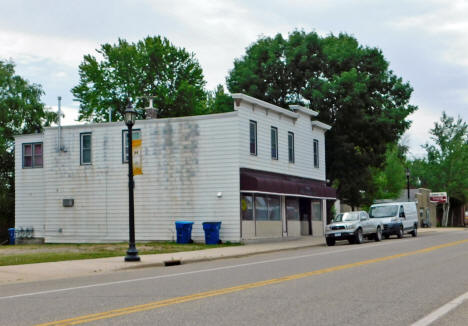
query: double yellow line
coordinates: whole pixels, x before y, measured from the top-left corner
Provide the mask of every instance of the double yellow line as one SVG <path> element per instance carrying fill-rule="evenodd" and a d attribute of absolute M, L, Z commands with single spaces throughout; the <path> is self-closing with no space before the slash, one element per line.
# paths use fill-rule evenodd
<path fill-rule="evenodd" d="M 382 262 L 423 253 L 426 253 L 440 249 L 454 246 L 468 242 L 468 239 L 452 242 L 423 249 L 362 261 L 323 269 L 271 279 L 263 281 L 255 282 L 232 287 L 209 291 L 158 301 L 112 310 L 105 312 L 86 315 L 63 320 L 36 325 L 39 326 L 74 325 L 88 323 L 94 321 L 111 318 L 143 311 L 151 310 L 163 307 L 202 299 L 241 291 L 285 282 L 346 269 Z"/>

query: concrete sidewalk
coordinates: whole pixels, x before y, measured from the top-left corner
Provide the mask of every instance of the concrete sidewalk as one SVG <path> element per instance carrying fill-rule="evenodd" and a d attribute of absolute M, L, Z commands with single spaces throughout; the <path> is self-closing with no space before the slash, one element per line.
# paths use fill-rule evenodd
<path fill-rule="evenodd" d="M 141 262 L 124 262 L 124 254 L 120 257 L 64 261 L 21 265 L 3 266 L 0 267 L 0 285 L 27 282 L 57 279 L 101 274 L 137 268 L 164 266 L 168 263 L 176 263 L 180 262 L 181 264 L 225 258 L 231 258 L 278 251 L 302 248 L 313 246 L 325 245 L 325 241 L 323 237 L 302 237 L 294 240 L 272 241 L 248 244 L 240 246 L 225 247 L 201 250 L 163 254 L 141 255 Z"/>
<path fill-rule="evenodd" d="M 313 237 L 307 236 L 291 240 L 289 239 L 267 239 L 259 242 L 246 244 L 242 246 L 224 247 L 196 251 L 192 251 L 164 254 L 141 255 L 141 262 L 124 262 L 124 254 L 120 257 L 54 262 L 22 265 L 4 266 L 0 266 L 0 285 L 27 282 L 66 278 L 71 277 L 85 276 L 101 274 L 137 268 L 164 266 L 168 263 L 175 263 L 180 262 L 180 264 L 226 258 L 232 258 L 264 253 L 303 248 L 314 246 L 325 246 L 325 241 L 324 237 Z M 464 228 L 429 228 L 427 229 L 417 229 L 421 233 L 460 231 Z"/>

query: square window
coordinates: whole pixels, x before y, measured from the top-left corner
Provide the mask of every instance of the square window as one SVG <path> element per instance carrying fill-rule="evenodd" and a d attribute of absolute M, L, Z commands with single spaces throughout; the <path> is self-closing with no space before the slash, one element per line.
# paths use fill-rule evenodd
<path fill-rule="evenodd" d="M 43 144 L 41 143 L 26 143 L 24 144 L 23 145 L 23 168 L 39 168 L 43 167 Z"/>

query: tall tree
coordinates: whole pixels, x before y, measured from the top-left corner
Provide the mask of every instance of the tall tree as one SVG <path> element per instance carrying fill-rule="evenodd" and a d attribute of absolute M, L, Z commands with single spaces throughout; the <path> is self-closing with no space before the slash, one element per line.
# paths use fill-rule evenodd
<path fill-rule="evenodd" d="M 21 77 L 15 74 L 14 63 L 0 60 L 0 238 L 5 238 L 7 227 L 14 227 L 14 136 L 19 134 L 40 132 L 43 126 L 46 126 L 56 119 L 56 114 L 46 110 L 40 99 L 43 94 L 43 91 L 40 85 L 30 83 Z"/>
<path fill-rule="evenodd" d="M 103 59 L 99 60 L 93 55 L 85 55 L 83 61 L 79 67 L 80 83 L 72 89 L 72 93 L 80 103 L 79 120 L 84 120 L 98 122 L 107 120 L 108 110 L 112 109 L 112 119 L 121 121 L 129 98 L 139 107 L 147 106 L 146 101 L 140 96 L 155 96 L 154 105 L 158 110 L 158 117 L 169 117 L 198 114 L 204 110 L 206 96 L 204 90 L 205 83 L 201 67 L 193 55 L 182 48 L 177 48 L 166 39 L 159 36 L 149 37 L 135 43 L 130 43 L 123 39 L 119 39 L 117 44 L 103 44 L 97 52 Z M 139 112 L 140 118 L 144 116 L 144 112 Z"/>
<path fill-rule="evenodd" d="M 404 159 L 401 155 L 401 146 L 390 144 L 387 149 L 385 156 L 385 160 L 381 168 L 371 168 L 374 188 L 370 193 L 369 204 L 370 204 L 376 199 L 397 199 L 401 194 L 401 190 L 405 188 L 406 183 L 405 172 L 405 163 Z"/>
<path fill-rule="evenodd" d="M 234 102 L 232 97 L 226 93 L 222 85 L 218 85 L 214 91 L 209 91 L 207 94 L 206 111 L 201 113 L 211 114 L 214 113 L 220 113 L 233 111 Z"/>
<path fill-rule="evenodd" d="M 468 124 L 459 117 L 456 119 L 447 115 L 443 111 L 440 121 L 435 123 L 434 128 L 430 131 L 432 142 L 424 145 L 427 155 L 424 159 L 415 160 L 412 165 L 412 174 L 421 182 L 423 186 L 431 189 L 437 191 L 447 192 L 448 198 L 447 204 L 443 206 L 444 212 L 442 222 L 442 226 L 447 226 L 449 221 L 450 211 L 450 198 L 454 198 L 463 203 L 468 202 Z"/>
<path fill-rule="evenodd" d="M 380 167 L 385 159 L 387 144 L 396 142 L 411 124 L 405 118 L 417 108 L 409 104 L 412 88 L 389 70 L 389 65 L 379 49 L 361 46 L 354 37 L 344 34 L 321 37 L 315 32 L 294 31 L 286 40 L 279 34 L 273 38 L 265 37 L 260 39 L 248 48 L 244 57 L 235 60 L 234 67 L 227 78 L 228 89 L 232 92 L 242 92 L 283 107 L 292 104 L 308 105 L 319 112 L 319 120 L 330 124 L 332 128 L 327 134 L 326 154 L 327 158 L 327 178 L 334 182 L 342 199 L 353 207 L 359 206 L 364 199 L 361 193 L 372 188 L 371 167 Z"/>

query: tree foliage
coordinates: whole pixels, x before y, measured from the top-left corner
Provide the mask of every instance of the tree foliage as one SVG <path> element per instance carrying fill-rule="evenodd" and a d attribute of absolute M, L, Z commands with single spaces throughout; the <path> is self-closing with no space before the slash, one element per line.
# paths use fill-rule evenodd
<path fill-rule="evenodd" d="M 40 99 L 43 94 L 42 88 L 36 84 L 31 84 L 21 77 L 15 74 L 14 63 L 6 61 L 0 61 L 0 232 L 5 232 L 7 227 L 14 227 L 14 136 L 20 134 L 40 132 L 43 126 L 46 126 L 56 119 L 56 114 L 46 110 Z M 1 238 L 5 234 L 0 234 Z"/>
<path fill-rule="evenodd" d="M 123 39 L 119 39 L 117 44 L 103 44 L 97 51 L 102 60 L 98 60 L 95 56 L 89 54 L 84 56 L 84 60 L 79 67 L 80 83 L 72 89 L 72 93 L 80 103 L 79 120 L 84 120 L 98 122 L 107 120 L 108 109 L 112 108 L 112 120 L 121 120 L 129 99 L 138 107 L 144 107 L 148 103 L 140 96 L 155 96 L 154 105 L 158 110 L 158 117 L 171 117 L 198 114 L 204 110 L 205 100 L 204 82 L 202 70 L 194 55 L 181 48 L 177 48 L 166 39 L 159 36 L 149 37 L 135 43 L 130 43 Z M 139 111 L 139 118 L 144 118 L 144 113 Z"/>
<path fill-rule="evenodd" d="M 217 113 L 221 113 L 233 111 L 233 99 L 230 95 L 226 93 L 222 85 L 218 85 L 214 91 L 207 92 L 206 109 L 201 113 L 208 114 Z"/>
<path fill-rule="evenodd" d="M 283 107 L 293 104 L 309 105 L 311 109 L 319 112 L 318 119 L 331 125 L 332 129 L 327 132 L 326 160 L 327 164 L 327 178 L 334 182 L 342 199 L 352 206 L 359 206 L 363 199 L 361 193 L 372 187 L 371 167 L 380 167 L 384 160 L 387 144 L 396 142 L 409 127 L 411 123 L 405 118 L 417 108 L 409 104 L 412 88 L 389 69 L 389 64 L 379 49 L 361 46 L 354 37 L 344 34 L 322 37 L 313 32 L 294 31 L 286 40 L 279 34 L 272 38 L 263 37 L 246 49 L 246 56 L 235 60 L 234 67 L 227 78 L 228 89 L 232 92 L 242 92 Z"/>
<path fill-rule="evenodd" d="M 446 192 L 449 197 L 454 198 L 463 203 L 468 202 L 468 124 L 459 117 L 455 119 L 443 112 L 440 121 L 435 123 L 434 127 L 430 131 L 432 143 L 427 143 L 423 146 L 427 154 L 425 158 L 413 160 L 411 169 L 413 178 L 422 184 L 420 185 L 438 192 Z M 449 212 L 448 209 L 442 225 L 447 225 Z"/>
<path fill-rule="evenodd" d="M 376 199 L 397 199 L 401 194 L 401 190 L 405 188 L 406 184 L 405 162 L 401 155 L 401 150 L 399 146 L 392 144 L 388 146 L 385 156 L 385 160 L 382 168 L 372 168 L 373 188 L 370 193 L 369 204 L 370 204 Z"/>

